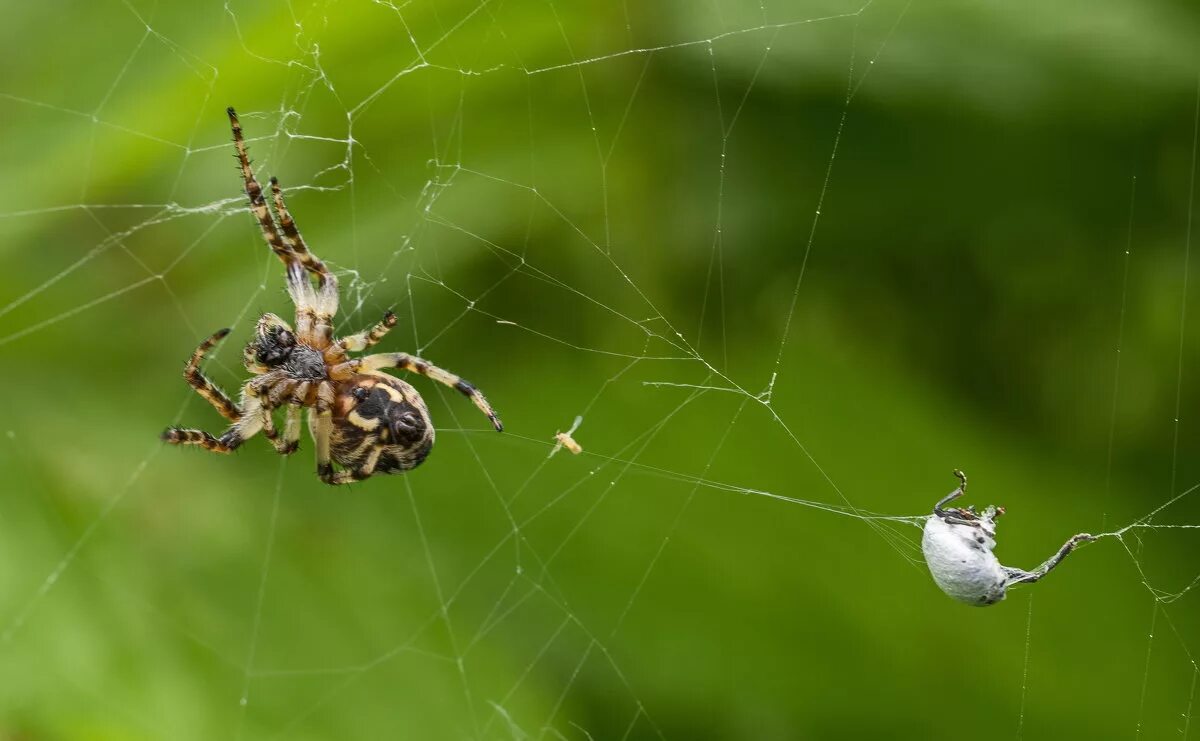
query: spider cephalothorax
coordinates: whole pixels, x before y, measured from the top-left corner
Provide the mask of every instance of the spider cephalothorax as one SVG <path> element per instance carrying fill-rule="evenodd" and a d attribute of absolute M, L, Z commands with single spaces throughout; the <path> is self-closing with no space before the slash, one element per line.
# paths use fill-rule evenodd
<path fill-rule="evenodd" d="M 249 204 L 269 247 L 285 263 L 288 292 L 296 308 L 295 329 L 275 314 L 264 314 L 257 323 L 254 337 L 244 350 L 244 365 L 255 377 L 244 384 L 237 405 L 199 370 L 200 361 L 230 330 L 222 329 L 200 344 L 185 367 L 184 378 L 232 424 L 220 437 L 197 429 L 168 428 L 162 439 L 175 444 L 195 444 L 215 452 L 229 452 L 260 431 L 285 455 L 296 451 L 300 435 L 300 410 L 307 407 L 310 431 L 315 442 L 318 474 L 326 483 L 339 484 L 364 479 L 375 473 L 391 473 L 413 468 L 425 459 L 434 443 L 434 430 L 425 402 L 409 383 L 381 371 L 386 368 L 397 368 L 427 376 L 468 396 L 500 432 L 502 425 L 483 396 L 468 382 L 419 358 L 403 353 L 385 353 L 350 359 L 349 354 L 375 345 L 397 322 L 390 311 L 372 329 L 335 340 L 332 322 L 338 303 L 338 278 L 308 249 L 288 211 L 277 179 L 270 179 L 275 214 L 271 210 L 251 169 L 237 116 L 231 107 L 228 112 Z M 282 437 L 275 425 L 274 410 L 287 408 Z M 345 470 L 335 471 L 334 461 Z"/>
<path fill-rule="evenodd" d="M 256 326 L 255 338 L 248 343 L 243 354 L 247 368 L 254 372 L 264 372 L 268 369 L 277 367 L 288 359 L 297 343 L 296 337 L 284 321 L 274 314 L 268 313 L 261 317 Z"/>

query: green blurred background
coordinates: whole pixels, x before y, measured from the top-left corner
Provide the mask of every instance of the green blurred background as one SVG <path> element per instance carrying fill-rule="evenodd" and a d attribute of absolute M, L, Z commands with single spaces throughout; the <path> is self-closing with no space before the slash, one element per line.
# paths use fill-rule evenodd
<path fill-rule="evenodd" d="M 0 739 L 647 738 L 1197 738 L 1197 531 L 1142 528 L 1088 546 L 1048 579 L 987 610 L 964 607 L 939 593 L 922 567 L 915 526 L 845 514 L 922 515 L 967 470 L 975 504 L 1005 504 L 998 553 L 1006 564 L 1033 567 L 1072 533 L 1122 528 L 1200 482 L 1200 356 L 1199 253 L 1187 258 L 1194 199 L 1200 14 L 1190 2 L 783 2 L 776 0 L 577 3 L 530 0 L 165 3 L 5 3 L 0 89 L 0 463 Z M 417 471 L 332 490 L 315 478 L 311 443 L 285 461 L 258 439 L 228 458 L 162 446 L 156 435 L 170 423 L 220 430 L 222 420 L 180 380 L 180 367 L 200 339 L 223 325 L 235 331 L 207 367 L 228 390 L 241 382 L 240 349 L 260 312 L 290 313 L 280 270 L 243 207 L 223 110 L 237 105 L 260 173 L 279 175 L 306 240 L 342 277 L 341 331 L 355 331 L 394 306 L 402 321 L 382 347 L 414 351 L 474 381 L 500 410 L 508 431 L 496 436 L 469 403 L 418 378 L 440 429 L 434 455 Z M 1154 516 L 1155 524 L 1200 524 L 1200 495 L 1187 494 Z M 546 455 L 577 414 L 584 455 Z"/>

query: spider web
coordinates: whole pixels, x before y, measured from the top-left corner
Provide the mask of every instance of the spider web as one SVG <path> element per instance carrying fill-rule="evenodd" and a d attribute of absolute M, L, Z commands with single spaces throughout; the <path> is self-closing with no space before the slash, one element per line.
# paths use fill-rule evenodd
<path fill-rule="evenodd" d="M 1149 10 L 1133 24 L 1167 40 L 1138 58 L 1156 106 L 1112 138 L 1128 153 L 1121 171 L 1067 173 L 1069 187 L 1094 181 L 1122 228 L 1098 232 L 1085 291 L 1039 309 L 1067 319 L 1055 348 L 1021 344 L 1021 309 L 988 324 L 955 314 L 917 338 L 875 306 L 902 306 L 878 278 L 889 263 L 910 284 L 947 291 L 946 315 L 980 286 L 955 286 L 963 258 L 917 249 L 955 219 L 931 199 L 896 196 L 895 183 L 920 171 L 885 134 L 909 92 L 946 99 L 945 116 L 983 116 L 993 101 L 979 83 L 997 49 L 955 50 L 950 72 L 924 56 L 944 25 L 1015 19 L 1017 10 L 961 11 L 879 0 L 819 3 L 721 2 L 695 7 L 493 2 L 229 3 L 181 12 L 131 2 L 89 8 L 51 22 L 52 6 L 13 11 L 37 56 L 12 61 L 0 99 L 7 127 L 0 258 L 11 279 L 0 297 L 0 353 L 4 353 L 6 495 L 0 503 L 0 735 L 237 738 L 401 737 L 568 738 L 958 736 L 944 705 L 972 707 L 973 734 L 988 738 L 1047 738 L 1068 723 L 1086 736 L 1189 737 L 1196 694 L 1196 533 L 1195 324 L 1187 317 L 1200 93 L 1179 19 Z M 217 428 L 218 421 L 177 376 L 197 340 L 226 325 L 243 337 L 263 310 L 288 315 L 281 271 L 246 216 L 221 111 L 238 106 L 260 177 L 278 174 L 309 245 L 342 276 L 341 333 L 362 329 L 392 307 L 402 318 L 383 346 L 413 351 L 478 383 L 507 423 L 501 436 L 457 396 L 423 383 L 440 435 L 431 461 L 410 473 L 332 491 L 316 479 L 307 437 L 298 456 L 279 460 L 258 440 L 228 459 L 165 448 L 154 437 L 168 423 Z M 920 558 L 918 526 L 959 465 L 972 475 L 972 502 L 1007 504 L 999 548 L 1003 562 L 1031 566 L 1077 530 L 1101 534 L 1048 580 L 987 611 L 965 611 L 933 589 Z M 983 382 L 1049 366 L 1052 431 L 1078 446 L 1029 443 L 1048 429 L 1004 418 L 943 366 L 955 332 L 976 357 L 1007 363 Z M 989 256 L 1006 282 L 1072 282 L 1070 262 L 1039 261 L 1023 273 L 1011 227 L 998 229 Z M 924 143 L 932 160 L 971 158 L 996 169 L 984 139 Z M 1084 58 L 1095 61 L 1116 6 L 1089 9 Z M 996 91 L 1043 111 L 1079 98 L 1048 88 Z M 239 348 L 224 346 L 207 364 L 227 389 L 241 380 Z M 50 85 L 43 60 L 89 55 L 101 61 Z M 1027 351 L 1044 365 L 987 355 L 989 341 Z M 582 454 L 552 453 L 555 433 L 573 427 Z M 875 708 L 865 719 L 838 700 L 850 690 Z M 1050 52 L 1024 57 L 1032 71 L 1054 65 Z M 855 220 L 892 220 L 888 228 L 852 231 Z M 1083 22 L 1063 9 L 1050 26 Z M 949 90 L 923 91 L 912 75 Z"/>

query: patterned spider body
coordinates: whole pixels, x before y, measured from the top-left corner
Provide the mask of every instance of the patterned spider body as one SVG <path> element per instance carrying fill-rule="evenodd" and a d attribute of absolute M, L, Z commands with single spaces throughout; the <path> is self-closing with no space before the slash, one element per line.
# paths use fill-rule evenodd
<path fill-rule="evenodd" d="M 331 441 L 332 459 L 350 469 L 370 464 L 376 472 L 389 473 L 411 469 L 423 462 L 433 448 L 435 433 L 426 405 L 415 389 L 403 380 L 382 374 L 359 374 L 339 387 L 334 408 L 335 425 Z"/>
<path fill-rule="evenodd" d="M 237 405 L 198 368 L 203 357 L 230 331 L 223 328 L 200 344 L 185 367 L 184 378 L 232 424 L 220 437 L 201 430 L 168 428 L 162 438 L 172 444 L 195 444 L 214 452 L 230 452 L 261 431 L 282 455 L 292 454 L 299 446 L 301 409 L 307 408 L 310 432 L 315 442 L 318 474 L 325 483 L 339 484 L 362 480 L 376 473 L 395 473 L 416 467 L 428 456 L 434 441 L 434 429 L 426 404 L 413 386 L 380 370 L 393 367 L 417 373 L 451 387 L 470 398 L 500 432 L 503 427 L 483 395 L 468 382 L 421 359 L 404 353 L 384 353 L 355 358 L 349 356 L 377 344 L 397 322 L 390 311 L 371 329 L 335 340 L 332 321 L 338 306 L 338 280 L 307 247 L 287 209 L 277 179 L 271 178 L 274 215 L 250 166 L 238 119 L 232 108 L 228 112 L 250 208 L 269 247 L 285 264 L 288 291 L 296 309 L 295 328 L 273 313 L 262 316 L 243 355 L 244 366 L 255 376 L 244 384 Z M 275 425 L 274 411 L 287 409 L 282 435 Z"/>

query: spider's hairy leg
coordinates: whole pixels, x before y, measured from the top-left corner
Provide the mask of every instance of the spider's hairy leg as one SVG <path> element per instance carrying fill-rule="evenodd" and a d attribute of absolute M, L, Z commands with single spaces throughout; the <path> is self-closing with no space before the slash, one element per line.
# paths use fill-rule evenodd
<path fill-rule="evenodd" d="M 258 221 L 264 238 L 270 248 L 287 265 L 296 264 L 299 268 L 299 263 L 282 240 L 270 213 L 261 186 L 258 182 L 251 167 L 247 149 L 240 124 L 234 108 L 230 107 L 227 110 L 246 193 L 250 201 L 251 210 Z"/>
<path fill-rule="evenodd" d="M 300 385 L 300 382 L 294 379 L 285 378 L 270 386 L 268 393 L 268 402 L 270 406 L 275 407 L 283 406 L 293 395 Z"/>
<path fill-rule="evenodd" d="M 285 422 L 284 437 L 282 443 L 278 448 L 280 453 L 287 455 L 298 449 L 301 430 L 301 409 L 310 403 L 315 403 L 313 396 L 314 383 L 310 381 L 304 381 L 297 384 L 286 400 L 288 407 Z M 318 388 L 320 384 L 315 384 Z"/>
<path fill-rule="evenodd" d="M 277 380 L 277 375 L 264 375 L 252 379 L 243 385 L 240 405 L 241 417 L 223 433 L 218 437 L 202 430 L 172 427 L 162 433 L 161 438 L 167 442 L 179 445 L 199 445 L 213 452 L 226 453 L 236 449 L 245 441 L 263 429 L 264 417 L 260 396 L 264 389 Z"/>
<path fill-rule="evenodd" d="M 277 451 L 281 449 L 281 442 L 275 424 L 273 414 L 274 407 L 269 403 L 268 392 L 265 388 L 258 392 L 258 407 L 262 422 L 262 434 L 270 441 Z"/>
<path fill-rule="evenodd" d="M 233 428 L 227 431 L 219 438 L 203 430 L 174 427 L 170 427 L 162 433 L 161 439 L 166 442 L 178 445 L 199 445 L 212 452 L 223 453 L 232 452 L 241 444 L 242 440 L 231 435 Z"/>
<path fill-rule="evenodd" d="M 319 287 L 332 286 L 335 299 L 336 299 L 337 278 L 318 257 L 309 250 L 286 206 L 281 187 L 277 177 L 271 177 L 270 182 L 275 207 L 284 242 L 307 271 L 317 278 Z"/>
<path fill-rule="evenodd" d="M 230 106 L 227 110 L 230 121 L 238 160 L 251 210 L 258 222 L 263 236 L 269 247 L 281 260 L 285 266 L 288 289 L 297 309 L 297 331 L 301 338 L 308 341 L 312 327 L 312 316 L 318 302 L 317 296 L 305 274 L 304 262 L 283 239 L 266 202 L 261 184 L 257 180 L 251 166 L 240 123 L 234 109 Z M 336 298 L 336 281 L 333 286 Z"/>
<path fill-rule="evenodd" d="M 225 393 L 203 374 L 199 367 L 202 359 L 232 330 L 225 328 L 218 331 L 202 342 L 194 352 L 185 366 L 184 377 L 188 384 L 223 416 L 230 421 L 236 422 L 242 417 L 242 412 L 238 407 Z"/>
<path fill-rule="evenodd" d="M 368 330 L 341 338 L 335 344 L 333 349 L 342 352 L 359 352 L 376 344 L 396 325 L 397 321 L 395 314 L 390 310 L 385 313 L 381 321 Z"/>
<path fill-rule="evenodd" d="M 282 438 L 271 434 L 264 428 L 264 433 L 271 441 L 277 452 L 283 455 L 289 455 L 297 451 L 300 434 L 300 409 L 308 395 L 311 382 L 300 382 L 286 377 L 273 384 L 263 392 L 262 403 L 265 409 L 269 409 L 268 415 L 275 409 L 286 406 L 286 414 Z"/>
<path fill-rule="evenodd" d="M 309 425 L 315 443 L 317 464 L 317 474 L 323 481 L 330 482 L 334 475 L 330 449 L 333 428 L 332 411 L 335 398 L 334 386 L 325 380 L 319 384 L 315 403 L 309 414 Z"/>
<path fill-rule="evenodd" d="M 282 439 L 276 446 L 277 451 L 282 455 L 290 455 L 298 450 L 301 431 L 301 406 L 293 404 L 287 406 Z"/>
<path fill-rule="evenodd" d="M 311 327 L 302 333 L 302 337 L 320 350 L 329 346 L 333 334 L 332 317 L 336 314 L 338 306 L 338 279 L 316 255 L 309 250 L 286 206 L 278 178 L 272 177 L 270 181 L 276 213 L 283 239 L 295 259 L 299 261 L 304 269 L 317 278 L 318 284 L 315 292 L 306 278 L 302 285 L 293 285 L 294 281 L 289 265 L 289 288 L 297 307 L 297 323 L 302 324 L 300 317 L 302 312 L 311 322 Z"/>
<path fill-rule="evenodd" d="M 267 373 L 270 369 L 266 366 L 258 362 L 256 355 L 256 345 L 252 343 L 246 346 L 243 351 L 243 365 L 247 371 L 258 376 Z"/>
<path fill-rule="evenodd" d="M 472 400 L 477 407 L 488 417 L 497 431 L 503 431 L 503 425 L 487 400 L 473 385 L 459 377 L 420 358 L 404 353 L 381 353 L 344 362 L 331 368 L 330 375 L 335 378 L 347 378 L 357 373 L 388 368 L 397 368 L 423 375 L 433 380 L 455 389 Z"/>

